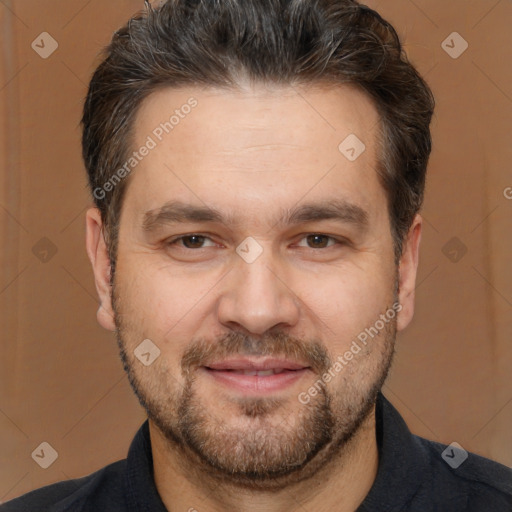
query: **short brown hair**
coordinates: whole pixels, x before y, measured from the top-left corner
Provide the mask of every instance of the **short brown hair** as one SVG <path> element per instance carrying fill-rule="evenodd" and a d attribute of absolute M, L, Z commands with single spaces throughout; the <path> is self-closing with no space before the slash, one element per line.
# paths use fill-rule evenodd
<path fill-rule="evenodd" d="M 134 118 L 143 100 L 159 88 L 198 85 L 237 88 L 241 75 L 255 82 L 283 85 L 326 83 L 352 83 L 365 91 L 376 105 L 381 123 L 379 132 L 382 149 L 377 168 L 380 181 L 386 191 L 396 260 L 398 264 L 404 239 L 423 200 L 427 164 L 431 148 L 430 123 L 434 107 L 433 95 L 425 82 L 406 57 L 395 29 L 376 12 L 354 0 L 168 0 L 156 9 L 146 0 L 146 10 L 134 17 L 115 34 L 91 80 L 83 112 L 83 156 L 95 202 L 101 213 L 113 271 L 116 257 L 120 213 L 127 180 L 122 180 L 108 192 L 94 193 L 123 165 L 129 152 Z"/>

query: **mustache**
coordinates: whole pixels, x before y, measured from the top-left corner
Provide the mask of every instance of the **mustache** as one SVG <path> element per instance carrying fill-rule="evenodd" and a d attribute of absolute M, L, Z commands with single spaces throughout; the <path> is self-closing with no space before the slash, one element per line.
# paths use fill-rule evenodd
<path fill-rule="evenodd" d="M 181 362 L 181 368 L 184 375 L 202 366 L 234 356 L 269 356 L 297 361 L 309 367 L 317 373 L 323 374 L 332 366 L 331 359 L 326 349 L 322 343 L 316 340 L 306 342 L 298 338 L 281 332 L 277 332 L 258 338 L 251 337 L 241 332 L 230 332 L 216 340 L 200 339 L 193 341 L 183 354 Z"/>

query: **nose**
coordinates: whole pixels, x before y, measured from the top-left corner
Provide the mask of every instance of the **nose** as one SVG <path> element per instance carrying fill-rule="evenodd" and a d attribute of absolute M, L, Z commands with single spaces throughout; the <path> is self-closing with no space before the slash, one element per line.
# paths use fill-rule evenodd
<path fill-rule="evenodd" d="M 241 258 L 234 262 L 234 267 L 227 276 L 218 303 L 217 313 L 219 322 L 230 329 L 246 331 L 247 334 L 261 335 L 270 330 L 278 328 L 288 328 L 297 324 L 300 312 L 300 300 L 294 292 L 290 282 L 287 282 L 287 274 L 284 270 L 280 271 L 267 255 L 268 251 L 264 251 L 255 262 L 248 263 Z"/>

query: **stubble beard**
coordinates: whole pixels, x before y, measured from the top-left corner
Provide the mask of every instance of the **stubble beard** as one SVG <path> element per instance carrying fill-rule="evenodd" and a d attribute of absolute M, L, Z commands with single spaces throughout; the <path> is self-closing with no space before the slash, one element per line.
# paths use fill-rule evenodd
<path fill-rule="evenodd" d="M 181 362 L 184 385 L 179 384 L 162 361 L 158 364 L 154 363 L 149 376 L 144 376 L 141 367 L 128 350 L 127 331 L 115 306 L 116 335 L 122 361 L 132 387 L 149 418 L 169 443 L 169 451 L 175 455 L 183 470 L 228 484 L 255 490 L 278 490 L 318 475 L 335 461 L 343 464 L 343 453 L 350 448 L 350 442 L 373 410 L 377 396 L 384 382 L 392 362 L 396 332 L 396 318 L 386 324 L 383 340 L 373 347 L 368 347 L 355 359 L 334 378 L 330 390 L 319 377 L 333 365 L 324 347 L 318 342 L 306 342 L 281 333 L 255 340 L 236 332 L 231 332 L 223 338 L 214 342 L 203 340 L 192 341 Z M 202 400 L 195 384 L 197 380 L 197 367 L 211 355 L 271 355 L 277 357 L 299 355 L 312 363 L 319 389 L 317 395 L 297 409 L 295 395 L 285 398 L 242 397 L 230 400 L 229 409 L 236 407 L 243 425 L 234 425 Z M 284 413 L 291 407 L 295 413 L 288 417 Z"/>

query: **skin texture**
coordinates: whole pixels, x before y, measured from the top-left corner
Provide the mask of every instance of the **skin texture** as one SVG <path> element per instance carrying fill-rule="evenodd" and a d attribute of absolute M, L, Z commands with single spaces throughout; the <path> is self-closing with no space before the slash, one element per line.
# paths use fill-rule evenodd
<path fill-rule="evenodd" d="M 98 209 L 87 210 L 87 247 L 101 303 L 97 319 L 104 328 L 115 331 L 130 382 L 149 416 L 156 485 L 168 510 L 228 511 L 353 510 L 361 503 L 374 481 L 378 464 L 373 403 L 390 366 L 396 332 L 405 328 L 413 317 L 415 285 L 422 220 L 417 214 L 405 243 L 399 267 L 395 267 L 386 196 L 376 174 L 378 115 L 367 95 L 348 85 L 332 87 L 270 87 L 248 85 L 238 91 L 203 88 L 164 89 L 152 94 L 142 105 L 135 120 L 133 148 L 139 148 L 169 115 L 193 97 L 198 105 L 161 139 L 130 175 L 122 210 L 114 288 L 110 288 L 110 267 Z M 297 361 L 308 367 L 291 385 L 279 391 L 247 393 L 218 382 L 203 367 L 209 363 L 243 355 L 260 361 L 269 356 Z M 288 225 L 277 222 L 287 211 L 306 203 L 318 204 L 341 199 L 365 210 L 367 226 L 331 219 Z M 146 212 L 158 210 L 170 200 L 215 208 L 227 218 L 224 222 L 160 223 L 149 232 L 142 229 Z M 305 404 L 298 399 L 344 354 L 362 331 L 371 327 L 398 301 L 402 309 L 360 351 Z M 349 134 L 356 134 L 367 148 L 355 161 L 349 161 L 337 147 Z M 143 366 L 133 352 L 144 339 L 151 339 L 161 354 L 150 366 Z M 248 237 L 255 239 L 262 253 L 249 264 L 235 250 Z M 175 239 L 196 234 L 207 238 Z"/>

